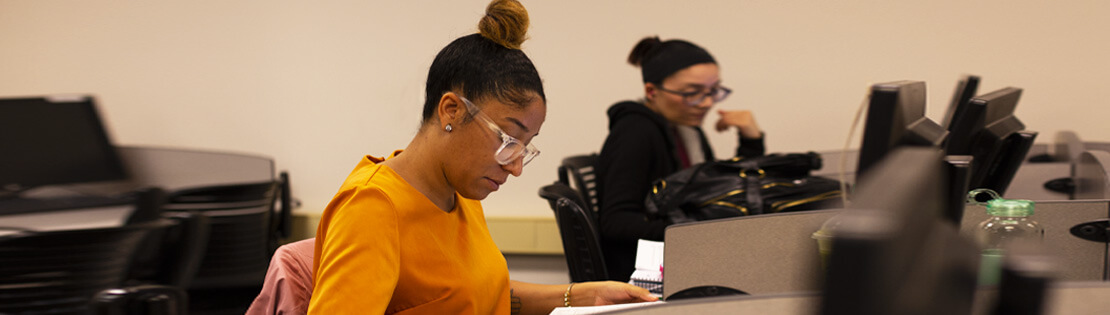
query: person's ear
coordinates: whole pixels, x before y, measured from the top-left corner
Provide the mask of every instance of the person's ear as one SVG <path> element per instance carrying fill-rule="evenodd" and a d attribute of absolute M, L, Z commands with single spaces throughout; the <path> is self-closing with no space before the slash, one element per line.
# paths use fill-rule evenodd
<path fill-rule="evenodd" d="M 652 83 L 648 82 L 644 84 L 645 98 L 650 101 L 653 101 L 656 94 L 658 90 L 656 86 Z"/>
<path fill-rule="evenodd" d="M 463 106 L 462 101 L 459 96 L 452 92 L 448 92 L 442 95 L 437 106 L 436 112 L 439 119 L 439 126 L 440 130 L 445 130 L 448 125 L 458 125 L 458 122 L 463 114 L 461 107 Z"/>

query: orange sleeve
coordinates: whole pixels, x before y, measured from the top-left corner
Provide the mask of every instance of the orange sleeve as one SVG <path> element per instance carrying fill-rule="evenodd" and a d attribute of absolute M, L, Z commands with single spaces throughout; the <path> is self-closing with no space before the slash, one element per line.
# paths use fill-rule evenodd
<path fill-rule="evenodd" d="M 329 206 L 322 217 L 317 236 L 315 271 L 314 278 L 315 287 L 310 301 L 309 314 L 383 314 L 389 304 L 400 275 L 400 248 L 397 211 L 394 205 L 388 196 L 378 188 L 355 188 L 336 197 Z"/>

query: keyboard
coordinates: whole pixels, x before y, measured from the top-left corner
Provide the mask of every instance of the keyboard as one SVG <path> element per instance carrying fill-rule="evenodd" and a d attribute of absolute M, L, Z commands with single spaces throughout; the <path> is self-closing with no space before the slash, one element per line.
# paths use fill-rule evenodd
<path fill-rule="evenodd" d="M 4 199 L 0 200 L 0 215 L 6 215 L 63 210 L 92 208 L 133 204 L 135 202 L 132 198 L 105 196 L 92 196 L 84 195 L 82 196 L 72 196 L 41 198 L 18 198 Z"/>

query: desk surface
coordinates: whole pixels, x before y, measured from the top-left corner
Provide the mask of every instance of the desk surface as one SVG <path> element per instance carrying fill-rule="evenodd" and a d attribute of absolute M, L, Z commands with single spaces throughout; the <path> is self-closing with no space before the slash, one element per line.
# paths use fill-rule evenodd
<path fill-rule="evenodd" d="M 804 315 L 817 314 L 821 297 L 817 292 L 801 292 L 797 293 L 747 296 L 732 296 L 670 301 L 655 305 L 604 313 L 605 314 L 731 314 Z M 1047 293 L 1044 315 L 1099 314 L 1105 313 L 1110 307 L 1110 282 L 1062 282 L 1051 285 Z M 994 298 L 997 293 L 997 289 L 984 287 L 977 290 L 971 314 L 980 315 L 990 314 Z"/>

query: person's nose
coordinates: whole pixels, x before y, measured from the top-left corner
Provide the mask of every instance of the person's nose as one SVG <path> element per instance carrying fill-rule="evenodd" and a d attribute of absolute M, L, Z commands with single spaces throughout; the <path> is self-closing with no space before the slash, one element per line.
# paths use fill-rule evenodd
<path fill-rule="evenodd" d="M 509 163 L 501 166 L 508 172 L 515 177 L 519 177 L 522 173 L 523 167 L 523 156 L 519 156 L 514 159 Z"/>

